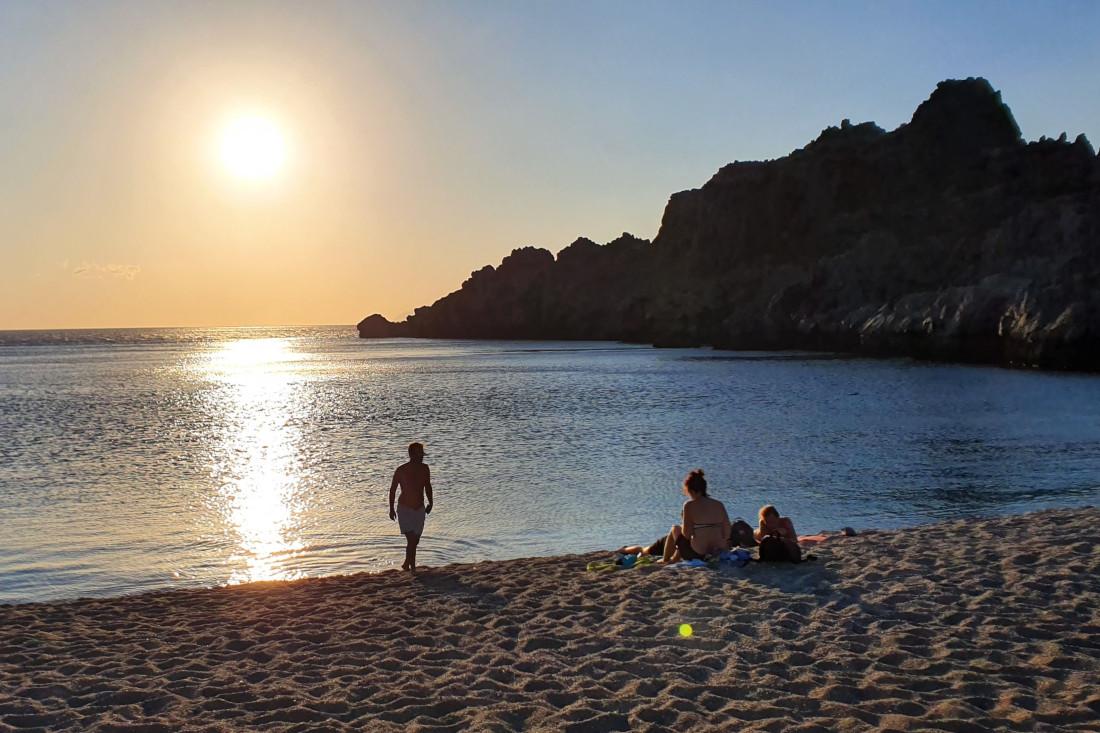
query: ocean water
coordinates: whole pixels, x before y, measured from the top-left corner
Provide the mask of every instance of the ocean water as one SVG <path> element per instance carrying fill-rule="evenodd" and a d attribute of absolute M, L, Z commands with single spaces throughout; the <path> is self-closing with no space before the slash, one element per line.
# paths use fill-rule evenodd
<path fill-rule="evenodd" d="M 614 343 L 358 340 L 350 327 L 326 328 L 0 332 L 0 603 L 115 595 L 173 586 L 196 586 L 390 569 L 403 560 L 403 540 L 387 516 L 388 483 L 410 440 L 426 442 L 437 500 L 418 555 L 422 565 L 577 552 L 653 540 L 678 519 L 681 478 L 691 468 L 705 468 L 713 495 L 750 521 L 762 503 L 775 503 L 803 532 L 842 527 L 889 528 L 939 520 L 1096 503 L 1100 496 L 1100 377 L 806 354 L 665 350 Z"/>

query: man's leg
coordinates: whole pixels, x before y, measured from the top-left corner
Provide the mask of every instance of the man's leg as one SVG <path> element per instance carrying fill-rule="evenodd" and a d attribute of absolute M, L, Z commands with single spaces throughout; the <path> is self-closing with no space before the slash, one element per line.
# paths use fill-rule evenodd
<path fill-rule="evenodd" d="M 414 569 L 416 564 L 416 551 L 421 535 L 411 532 L 406 535 L 408 542 L 406 554 L 406 560 L 409 570 Z"/>

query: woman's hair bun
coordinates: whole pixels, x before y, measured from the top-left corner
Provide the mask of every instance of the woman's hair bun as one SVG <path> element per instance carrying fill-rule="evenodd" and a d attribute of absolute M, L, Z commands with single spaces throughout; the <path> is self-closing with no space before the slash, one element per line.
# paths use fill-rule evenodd
<path fill-rule="evenodd" d="M 707 483 L 702 469 L 695 469 L 690 471 L 685 481 L 685 486 L 692 491 L 706 496 L 707 487 Z"/>

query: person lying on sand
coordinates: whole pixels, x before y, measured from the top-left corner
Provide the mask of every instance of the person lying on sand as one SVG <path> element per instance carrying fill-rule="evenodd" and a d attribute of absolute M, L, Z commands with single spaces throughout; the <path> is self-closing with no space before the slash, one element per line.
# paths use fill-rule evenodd
<path fill-rule="evenodd" d="M 682 524 L 673 526 L 664 542 L 663 557 L 664 562 L 675 562 L 681 560 L 703 559 L 711 555 L 717 555 L 730 548 L 730 521 L 723 503 L 707 495 L 707 483 L 702 469 L 696 469 L 688 474 L 683 485 L 683 493 L 689 497 L 682 510 Z"/>
<path fill-rule="evenodd" d="M 625 555 L 629 554 L 641 556 L 663 556 L 664 544 L 667 536 L 662 536 L 650 545 L 644 546 L 638 545 L 624 546 L 615 551 L 618 555 Z"/>
<path fill-rule="evenodd" d="M 391 484 L 389 495 L 389 519 L 398 521 L 400 531 L 407 539 L 405 563 L 401 566 L 403 570 L 414 571 L 416 563 L 416 550 L 424 529 L 426 514 L 431 512 L 433 505 L 433 493 L 428 465 L 424 463 L 424 446 L 417 441 L 408 446 L 409 461 L 396 469 Z M 395 497 L 399 485 L 401 490 L 395 511 Z M 427 502 L 425 506 L 425 493 Z"/>
<path fill-rule="evenodd" d="M 739 518 L 732 523 L 730 546 L 734 548 L 741 547 L 745 548 L 757 546 L 758 542 L 755 538 L 756 530 Z M 799 546 L 813 546 L 831 539 L 858 536 L 856 530 L 850 527 L 844 527 L 840 530 L 832 531 L 824 531 L 811 535 L 799 535 L 797 539 Z M 655 556 L 662 557 L 667 536 L 663 535 L 651 544 L 646 546 L 638 545 L 624 546 L 615 551 L 619 555 Z M 744 524 L 745 532 L 738 532 L 738 524 Z"/>
<path fill-rule="evenodd" d="M 754 538 L 754 532 L 753 527 L 739 517 L 732 522 L 729 546 L 731 548 L 743 547 L 747 548 L 756 546 L 757 542 Z M 624 546 L 615 551 L 619 555 L 655 556 L 663 557 L 665 544 L 667 536 L 663 535 L 649 545 L 645 546 L 640 545 Z"/>

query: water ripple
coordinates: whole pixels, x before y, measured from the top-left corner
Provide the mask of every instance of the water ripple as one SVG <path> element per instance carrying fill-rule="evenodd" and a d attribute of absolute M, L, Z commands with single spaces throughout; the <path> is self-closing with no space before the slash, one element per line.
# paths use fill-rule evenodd
<path fill-rule="evenodd" d="M 0 333 L 0 601 L 25 601 L 394 568 L 402 562 L 402 539 L 385 513 L 388 483 L 408 441 L 426 441 L 438 498 L 419 556 L 427 564 L 583 551 L 652 539 L 674 522 L 682 499 L 677 486 L 686 471 L 700 465 L 732 514 L 751 518 L 765 501 L 793 513 L 801 529 L 902 526 L 941 519 L 1091 503 L 1100 498 L 1100 380 L 1090 377 L 798 354 L 731 353 L 561 342 L 359 341 L 349 329 L 303 328 Z"/>

